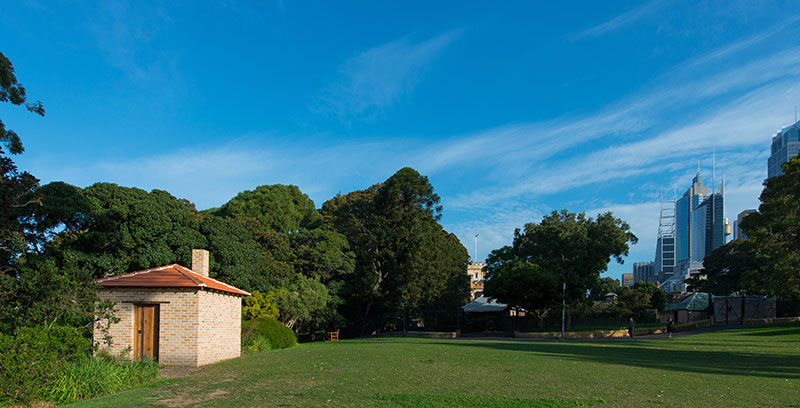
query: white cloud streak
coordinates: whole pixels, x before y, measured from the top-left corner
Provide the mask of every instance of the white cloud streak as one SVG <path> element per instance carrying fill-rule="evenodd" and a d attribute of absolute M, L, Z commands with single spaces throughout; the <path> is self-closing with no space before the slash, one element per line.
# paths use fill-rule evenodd
<path fill-rule="evenodd" d="M 601 36 L 608 33 L 622 29 L 650 16 L 660 9 L 667 5 L 668 2 L 663 0 L 652 0 L 616 16 L 602 23 L 589 28 L 575 35 L 572 40 L 578 40 L 587 37 L 594 37 Z"/>
<path fill-rule="evenodd" d="M 451 31 L 414 44 L 408 36 L 359 53 L 346 62 L 339 70 L 338 78 L 316 99 L 314 110 L 321 113 L 331 113 L 343 119 L 364 118 L 374 117 L 386 109 L 391 107 L 408 94 L 413 87 L 419 82 L 426 67 L 439 56 L 441 52 L 459 36 L 460 31 Z"/>

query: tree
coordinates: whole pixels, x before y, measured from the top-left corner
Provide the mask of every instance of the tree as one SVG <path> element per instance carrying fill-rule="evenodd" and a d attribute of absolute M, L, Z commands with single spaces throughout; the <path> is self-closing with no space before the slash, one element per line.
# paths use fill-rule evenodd
<path fill-rule="evenodd" d="M 622 290 L 622 286 L 619 280 L 608 277 L 605 277 L 598 280 L 596 286 L 590 290 L 590 299 L 594 301 L 595 300 L 604 300 L 608 293 L 612 293 L 619 294 Z"/>
<path fill-rule="evenodd" d="M 14 105 L 21 106 L 25 106 L 27 110 L 41 116 L 45 116 L 45 111 L 42 103 L 38 101 L 31 103 L 27 103 L 27 97 L 25 88 L 18 81 L 15 75 L 15 71 L 12 64 L 8 58 L 0 52 L 0 102 L 9 102 Z M 8 130 L 0 118 L 0 142 L 10 154 L 21 154 L 24 150 L 20 137 L 11 129 Z M 0 155 L 4 152 L 2 146 L 0 146 Z"/>
<path fill-rule="evenodd" d="M 164 190 L 153 190 L 149 192 L 136 188 L 128 188 L 109 183 L 97 183 L 82 191 L 91 204 L 91 217 L 85 229 L 73 237 L 63 239 L 57 243 L 59 250 L 68 251 L 80 259 L 81 263 L 100 276 L 113 275 L 175 263 L 191 265 L 191 248 L 205 248 L 206 240 L 199 230 L 199 219 L 182 202 Z"/>
<path fill-rule="evenodd" d="M 344 292 L 345 304 L 341 310 L 358 331 L 379 330 L 392 324 L 394 314 L 402 309 L 402 299 L 410 309 L 460 306 L 466 303 L 469 283 L 465 272 L 468 260 L 467 251 L 454 236 L 444 231 L 438 221 L 441 215 L 439 199 L 427 178 L 410 168 L 402 168 L 383 183 L 366 189 L 335 197 L 323 204 L 322 212 L 326 221 L 346 237 L 355 254 L 355 274 L 347 282 Z"/>
<path fill-rule="evenodd" d="M 279 311 L 279 319 L 297 332 L 305 324 L 309 324 L 312 332 L 315 326 L 327 324 L 337 319 L 336 308 L 341 302 L 339 296 L 345 277 L 353 272 L 353 257 L 345 237 L 323 224 L 323 219 L 311 200 L 295 186 L 277 185 L 264 185 L 250 191 L 242 192 L 218 209 L 212 210 L 214 214 L 241 225 L 253 236 L 269 273 L 271 290 L 278 294 L 276 301 Z"/>
<path fill-rule="evenodd" d="M 736 293 L 740 293 L 744 290 L 752 294 L 769 294 L 768 290 L 763 279 L 765 272 L 761 262 L 757 262 L 756 255 L 755 242 L 738 239 L 717 248 L 703 260 L 703 269 L 685 281 L 692 290 L 711 293 L 718 296 L 732 295 Z"/>
<path fill-rule="evenodd" d="M 667 305 L 668 301 L 665 292 L 658 287 L 658 285 L 652 282 L 647 282 L 639 281 L 634 286 L 634 290 L 640 292 L 645 293 L 649 295 L 649 303 L 648 308 L 655 309 L 661 312 Z"/>
<path fill-rule="evenodd" d="M 598 215 L 597 219 L 587 218 L 584 213 L 576 214 L 563 210 L 544 217 L 540 223 L 527 223 L 522 230 L 517 229 L 514 234 L 513 244 L 491 252 L 487 266 L 488 272 L 485 293 L 501 302 L 536 310 L 550 309 L 562 299 L 562 285 L 566 284 L 565 299 L 568 304 L 574 306 L 587 301 L 587 291 L 597 287 L 600 273 L 605 271 L 612 257 L 619 263 L 628 252 L 628 243 L 636 243 L 637 239 L 626 222 L 614 217 L 610 212 Z"/>
<path fill-rule="evenodd" d="M 19 171 L 15 164 L 6 154 L 21 154 L 24 150 L 20 137 L 15 131 L 7 129 L 1 118 L 0 121 L 0 274 L 15 274 L 20 264 L 20 258 L 26 251 L 23 227 L 19 222 L 18 216 L 21 209 L 38 201 L 37 197 L 30 194 L 38 185 L 38 180 L 29 173 Z M 26 89 L 18 82 L 12 63 L 4 54 L 0 53 L 0 102 L 7 102 L 19 106 L 24 106 L 30 111 L 41 116 L 46 113 L 41 102 L 27 103 Z"/>
<path fill-rule="evenodd" d="M 744 275 L 740 282 L 743 288 L 753 282 L 752 275 L 758 275 L 758 284 L 749 289 L 769 295 L 795 299 L 800 299 L 800 263 L 800 157 L 795 157 L 782 165 L 784 174 L 768 179 L 764 182 L 765 188 L 760 197 L 761 202 L 758 212 L 748 215 L 740 225 L 749 238 L 749 243 L 738 245 L 742 252 L 736 251 L 735 254 L 745 256 L 751 250 L 753 257 L 749 265 L 759 267 L 741 271 Z"/>
<path fill-rule="evenodd" d="M 257 292 L 268 293 L 272 288 L 267 261 L 263 257 L 259 247 L 248 230 L 238 222 L 208 214 L 203 216 L 199 226 L 199 231 L 206 240 L 206 248 L 210 253 L 210 276 L 245 290 L 253 293 Z"/>

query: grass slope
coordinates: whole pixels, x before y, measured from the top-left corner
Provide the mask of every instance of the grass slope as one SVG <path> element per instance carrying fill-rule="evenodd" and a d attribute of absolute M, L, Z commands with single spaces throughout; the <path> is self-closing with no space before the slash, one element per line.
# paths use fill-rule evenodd
<path fill-rule="evenodd" d="M 716 406 L 800 406 L 800 323 L 715 332 L 673 339 L 609 341 L 528 342 L 399 338 L 372 339 L 306 344 L 290 349 L 257 354 L 211 366 L 189 377 L 158 382 L 150 386 L 80 403 L 74 407 L 136 406 L 257 407 L 265 406 L 490 407 L 657 406 L 681 407 Z"/>

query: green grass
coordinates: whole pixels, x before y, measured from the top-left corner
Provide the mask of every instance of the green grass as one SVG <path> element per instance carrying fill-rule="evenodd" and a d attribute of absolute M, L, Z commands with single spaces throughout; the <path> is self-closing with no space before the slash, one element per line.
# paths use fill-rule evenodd
<path fill-rule="evenodd" d="M 208 367 L 189 377 L 159 382 L 146 387 L 76 404 L 75 407 L 137 406 L 250 407 L 272 406 L 431 407 L 499 407 L 652 406 L 679 407 L 800 406 L 800 323 L 715 332 L 672 339 L 605 341 L 538 341 L 534 342 L 405 338 L 385 338 L 306 344 L 289 349 L 251 355 Z"/>

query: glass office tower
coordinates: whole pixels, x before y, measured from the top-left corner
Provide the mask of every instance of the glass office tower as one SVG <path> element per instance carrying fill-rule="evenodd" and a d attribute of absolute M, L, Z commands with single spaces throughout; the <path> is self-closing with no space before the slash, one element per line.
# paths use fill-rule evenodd
<path fill-rule="evenodd" d="M 768 178 L 783 174 L 781 167 L 782 164 L 797 156 L 800 149 L 800 122 L 797 122 L 792 125 L 784 128 L 772 137 L 771 151 L 771 155 L 768 160 Z"/>

